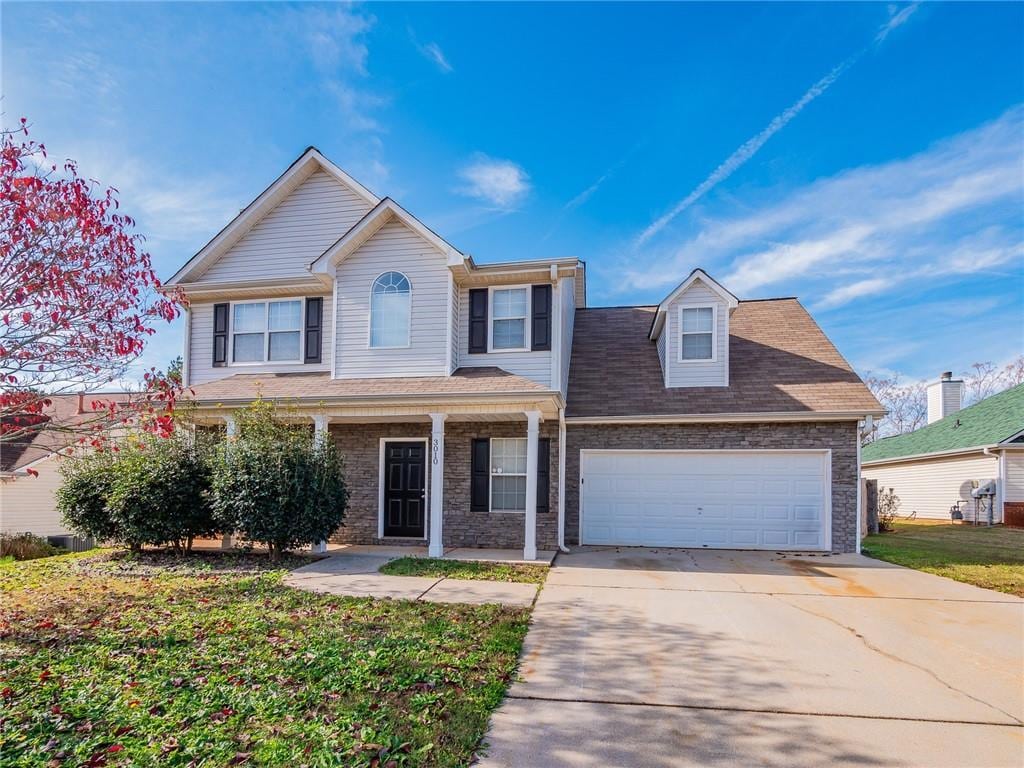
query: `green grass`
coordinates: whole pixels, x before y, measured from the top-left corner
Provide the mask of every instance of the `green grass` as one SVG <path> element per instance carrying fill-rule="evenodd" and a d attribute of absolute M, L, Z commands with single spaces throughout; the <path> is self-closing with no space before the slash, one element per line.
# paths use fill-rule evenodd
<path fill-rule="evenodd" d="M 387 575 L 432 577 L 436 578 L 445 577 L 454 579 L 481 580 L 543 584 L 549 569 L 543 566 L 508 563 L 462 561 L 434 558 L 404 557 L 388 562 L 380 568 L 380 572 Z"/>
<path fill-rule="evenodd" d="M 105 554 L 85 553 L 5 565 L 0 571 L 0 766 L 80 765 L 461 766 L 471 762 L 493 712 L 514 674 L 529 615 L 525 609 L 344 598 L 309 593 L 281 585 L 284 570 L 272 568 L 257 555 L 202 557 L 175 560 L 162 572 L 158 555 L 138 564 Z"/>
<path fill-rule="evenodd" d="M 1024 530 L 1001 527 L 984 527 L 916 522 L 896 522 L 896 532 L 871 535 L 864 540 L 862 549 L 865 554 L 879 559 L 968 583 L 981 587 L 1024 597 Z"/>

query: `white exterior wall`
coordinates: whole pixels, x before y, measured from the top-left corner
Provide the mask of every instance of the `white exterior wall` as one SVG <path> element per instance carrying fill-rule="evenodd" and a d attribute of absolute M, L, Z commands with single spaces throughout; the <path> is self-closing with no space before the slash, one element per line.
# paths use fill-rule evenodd
<path fill-rule="evenodd" d="M 864 466 L 861 473 L 865 479 L 877 480 L 880 488 L 892 488 L 901 501 L 898 513 L 902 517 L 916 511 L 918 518 L 950 520 L 950 507 L 959 499 L 970 500 L 970 480 L 985 481 L 998 478 L 998 462 L 996 456 L 974 455 L 933 459 L 922 461 L 899 463 L 882 466 Z M 1000 510 L 996 510 L 998 521 Z"/>
<path fill-rule="evenodd" d="M 459 367 L 498 367 L 511 373 L 529 378 L 547 387 L 552 387 L 551 374 L 552 351 L 494 352 L 478 354 L 468 354 L 469 334 L 469 288 L 462 287 L 460 292 L 459 349 Z M 489 319 L 491 314 L 491 306 L 488 310 Z"/>
<path fill-rule="evenodd" d="M 726 386 L 728 370 L 728 305 L 701 280 L 697 280 L 669 305 L 663 336 L 667 329 L 668 345 L 666 352 L 669 368 L 669 387 L 681 387 Z M 714 362 L 680 362 L 680 328 L 679 321 L 680 307 L 712 305 L 716 307 L 716 319 L 717 325 L 715 357 Z"/>
<path fill-rule="evenodd" d="M 553 318 L 553 322 L 560 324 L 554 330 L 553 335 L 558 334 L 560 338 L 559 354 L 561 355 L 559 387 L 564 397 L 567 393 L 568 379 L 570 370 L 576 301 L 575 280 L 568 278 L 563 278 L 559 281 L 560 305 L 559 317 Z"/>
<path fill-rule="evenodd" d="M 213 367 L 213 302 L 191 304 L 189 310 L 191 316 L 188 358 L 188 385 L 195 385 L 241 373 L 273 373 L 327 371 L 331 370 L 331 354 L 333 347 L 333 325 L 331 321 L 332 297 L 328 294 L 323 296 L 323 332 L 321 364 L 292 363 L 288 364 L 274 363 L 235 365 L 230 364 L 220 367 Z M 244 299 L 245 302 L 288 300 L 288 298 L 307 298 L 303 297 L 273 297 L 266 299 Z M 229 324 L 228 355 L 230 361 L 231 349 L 230 328 Z M 304 339 L 301 346 L 304 350 Z M 303 303 L 303 319 L 305 310 Z"/>
<path fill-rule="evenodd" d="M 67 534 L 72 533 L 61 524 L 61 517 L 56 508 L 55 494 L 62 482 L 59 457 L 41 460 L 30 466 L 40 473 L 38 477 L 22 477 L 0 481 L 0 533 L 18 533 L 29 532 L 39 536 Z"/>
<path fill-rule="evenodd" d="M 449 362 L 447 340 L 448 312 L 448 271 L 445 255 L 399 221 L 391 221 L 339 264 L 336 274 L 337 309 L 334 377 L 339 378 L 360 378 L 447 375 Z M 401 271 L 411 283 L 411 316 L 410 345 L 404 348 L 374 349 L 369 348 L 370 293 L 373 281 L 386 271 Z"/>
<path fill-rule="evenodd" d="M 1024 502 L 1024 452 L 1005 451 L 1005 464 L 1006 474 L 1003 500 L 1009 502 Z"/>
<path fill-rule="evenodd" d="M 927 400 L 927 423 L 932 423 L 961 410 L 963 384 L 961 380 L 938 381 L 928 385 L 926 390 Z"/>
<path fill-rule="evenodd" d="M 370 210 L 370 204 L 324 171 L 317 171 L 304 181 L 203 274 L 198 282 L 227 282 L 301 276 L 308 276 L 307 267 Z"/>

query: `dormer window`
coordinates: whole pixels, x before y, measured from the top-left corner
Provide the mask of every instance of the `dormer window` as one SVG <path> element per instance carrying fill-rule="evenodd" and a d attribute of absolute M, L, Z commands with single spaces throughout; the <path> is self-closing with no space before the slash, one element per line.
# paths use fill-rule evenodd
<path fill-rule="evenodd" d="M 680 307 L 680 345 L 679 358 L 681 362 L 711 362 L 715 360 L 716 338 L 716 320 L 717 308 L 713 306 L 700 306 L 698 307 Z"/>
<path fill-rule="evenodd" d="M 374 281 L 371 292 L 370 333 L 370 348 L 395 348 L 408 347 L 410 342 L 411 298 L 411 284 L 404 274 L 394 271 L 389 271 L 381 275 Z"/>

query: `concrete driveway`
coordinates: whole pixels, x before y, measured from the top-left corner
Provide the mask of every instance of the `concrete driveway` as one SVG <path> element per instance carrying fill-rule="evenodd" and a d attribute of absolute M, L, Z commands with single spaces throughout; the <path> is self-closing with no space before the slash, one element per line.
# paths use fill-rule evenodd
<path fill-rule="evenodd" d="M 484 766 L 593 766 L 923 766 L 1024 766 L 1024 600 L 853 555 L 804 556 L 746 552 L 620 548 L 583 550 L 558 557 L 536 606 L 517 682 L 492 720 Z"/>

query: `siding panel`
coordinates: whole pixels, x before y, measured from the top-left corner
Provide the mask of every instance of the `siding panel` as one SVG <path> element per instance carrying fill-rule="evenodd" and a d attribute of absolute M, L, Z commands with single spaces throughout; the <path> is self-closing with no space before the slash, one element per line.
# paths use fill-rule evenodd
<path fill-rule="evenodd" d="M 998 466 L 996 456 L 966 456 L 890 465 L 881 467 L 862 467 L 863 478 L 877 480 L 880 488 L 893 488 L 901 503 L 897 514 L 904 516 L 916 512 L 918 518 L 950 520 L 950 507 L 959 499 L 970 499 L 969 482 L 973 480 L 990 480 L 998 477 Z"/>
<path fill-rule="evenodd" d="M 1007 451 L 1005 454 L 1006 480 L 1004 492 L 1004 500 L 1008 502 L 1024 502 L 1024 453 L 1019 453 Z"/>
<path fill-rule="evenodd" d="M 670 367 L 669 378 L 669 386 L 677 387 L 725 386 L 728 366 L 728 305 L 700 280 L 696 280 L 688 289 L 669 305 L 666 326 L 668 330 L 668 348 L 665 353 Z M 680 339 L 679 308 L 692 305 L 713 305 L 717 307 L 716 361 L 705 363 L 679 363 Z"/>
<path fill-rule="evenodd" d="M 212 364 L 213 354 L 213 303 L 193 303 L 189 310 L 191 315 L 189 348 L 188 385 L 195 385 L 241 373 L 269 373 L 327 371 L 331 369 L 331 352 L 333 345 L 333 324 L 329 320 L 332 304 L 331 295 L 324 295 L 323 299 L 324 315 L 322 349 L 322 362 L 318 364 L 271 364 L 238 366 L 230 365 L 215 368 Z M 229 332 L 228 343 L 229 362 L 231 345 Z M 279 296 L 270 300 L 279 300 Z"/>
<path fill-rule="evenodd" d="M 201 276 L 199 282 L 219 282 L 302 276 L 308 276 L 307 266 L 371 209 L 367 202 L 323 171 L 317 171 L 304 181 Z"/>
<path fill-rule="evenodd" d="M 460 293 L 460 305 L 464 310 L 460 312 L 459 329 L 459 366 L 464 367 L 498 367 L 513 374 L 525 376 L 547 387 L 551 387 L 551 351 L 507 352 L 494 352 L 470 355 L 468 351 L 469 327 L 468 309 L 469 305 L 468 288 L 461 288 Z"/>
<path fill-rule="evenodd" d="M 72 533 L 61 522 L 61 517 L 55 506 L 55 494 L 62 482 L 59 457 L 40 461 L 31 467 L 40 473 L 38 477 L 24 477 L 0 482 L 0 533 L 18 533 L 29 532 L 41 536 L 65 534 Z"/>
<path fill-rule="evenodd" d="M 563 397 L 567 392 L 569 371 L 570 367 L 576 305 L 576 298 L 575 281 L 569 278 L 564 278 L 560 280 L 561 301 L 559 322 L 561 327 L 555 331 L 561 334 L 561 340 L 559 352 L 561 359 L 560 369 L 561 377 L 559 384 Z"/>
<path fill-rule="evenodd" d="M 399 221 L 391 221 L 339 265 L 337 272 L 338 314 L 336 319 L 335 378 L 360 378 L 444 375 L 448 372 L 447 324 L 448 320 L 448 270 L 444 254 Z M 412 284 L 410 347 L 397 349 L 369 349 L 370 293 L 373 281 L 382 273 L 391 270 L 403 272 Z"/>

